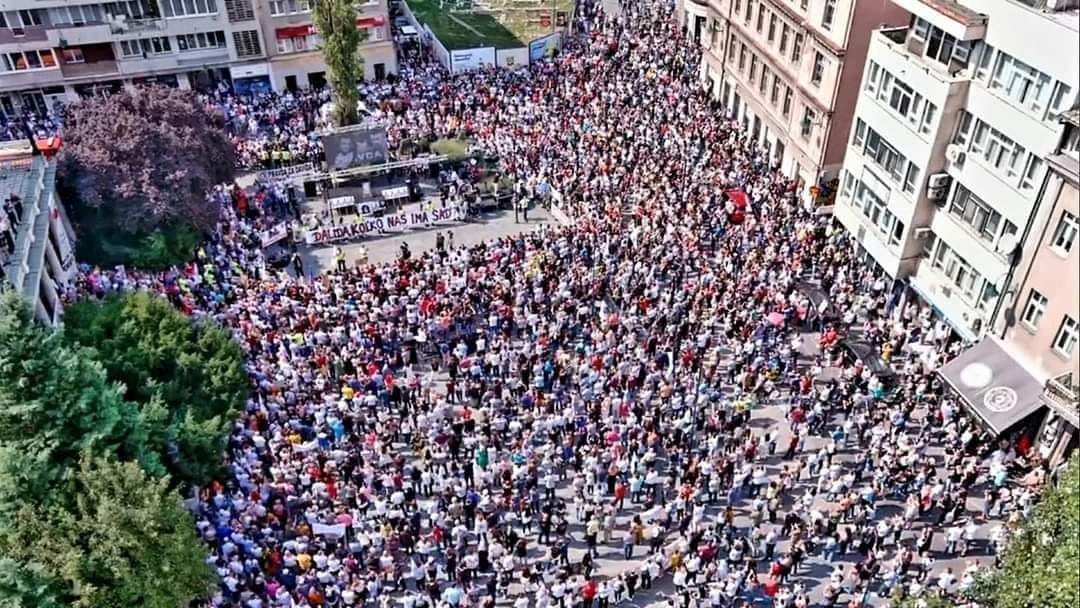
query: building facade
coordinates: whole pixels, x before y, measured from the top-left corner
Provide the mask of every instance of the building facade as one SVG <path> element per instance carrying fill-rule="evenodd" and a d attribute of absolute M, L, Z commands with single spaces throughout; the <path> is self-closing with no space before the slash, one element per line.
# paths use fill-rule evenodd
<path fill-rule="evenodd" d="M 811 193 L 811 188 L 836 179 L 846 151 L 850 118 L 856 104 L 870 32 L 884 24 L 905 24 L 908 14 L 889 1 L 865 2 L 842 0 L 681 0 L 679 11 L 688 35 L 704 46 L 701 79 L 729 113 L 742 124 L 784 174 L 802 181 L 801 196 L 806 203 L 831 204 L 831 199 Z"/>
<path fill-rule="evenodd" d="M 1074 108 L 1065 115 L 1065 131 L 1059 151 L 1047 158 L 1048 176 L 1041 194 L 1040 211 L 1045 210 L 1046 221 L 1041 222 L 1042 229 L 1030 238 L 1032 252 L 1017 270 L 1018 281 L 1017 296 L 1003 318 L 1005 344 L 1012 356 L 1022 363 L 1045 387 L 1042 398 L 1048 410 L 1039 434 L 1038 448 L 1043 456 L 1054 462 L 1062 460 L 1077 445 L 1080 411 L 1077 406 L 1080 386 L 1080 231 L 1080 109 Z"/>
<path fill-rule="evenodd" d="M 0 113 L 11 115 L 25 111 L 46 112 L 57 103 L 153 81 L 181 88 L 208 88 L 223 80 L 231 81 L 238 91 L 283 90 L 325 83 L 325 65 L 318 51 L 319 39 L 312 26 L 309 0 L 127 0 L 110 2 L 71 0 L 11 0 L 0 12 Z M 357 27 L 366 31 L 366 42 L 360 47 L 365 61 L 365 78 L 370 79 L 397 72 L 396 56 L 391 36 L 386 0 L 373 0 L 358 5 Z"/>
<path fill-rule="evenodd" d="M 1080 17 L 1075 9 L 1061 9 L 1068 3 L 1039 0 L 895 0 L 912 15 L 907 26 L 877 29 L 871 36 L 834 215 L 857 239 L 860 254 L 894 280 L 894 303 L 915 297 L 925 300 L 963 338 L 973 342 L 991 330 L 1017 296 L 1017 270 L 1036 249 L 1031 239 L 1048 215 L 1042 210 L 1050 157 L 1055 154 L 1065 129 L 1059 117 L 1075 104 L 1080 77 L 1079 54 L 1059 51 L 1080 47 Z"/>
<path fill-rule="evenodd" d="M 0 149 L 0 205 L 4 209 L 0 215 L 0 281 L 18 290 L 31 305 L 36 318 L 50 324 L 59 323 L 62 313 L 61 293 L 77 272 L 74 254 L 74 232 L 55 190 L 55 161 L 50 161 L 41 156 L 31 156 L 29 145 L 22 142 L 9 142 Z"/>

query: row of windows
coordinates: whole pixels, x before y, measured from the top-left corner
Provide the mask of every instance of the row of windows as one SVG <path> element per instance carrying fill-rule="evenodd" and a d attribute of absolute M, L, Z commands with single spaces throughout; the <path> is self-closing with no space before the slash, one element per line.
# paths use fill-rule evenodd
<path fill-rule="evenodd" d="M 747 82 L 751 85 L 756 84 L 762 100 L 768 99 L 773 107 L 780 110 L 781 115 L 786 118 L 790 116 L 794 94 L 792 88 L 788 86 L 777 72 L 770 70 L 766 62 L 758 57 L 748 45 L 742 43 L 732 34 L 729 47 L 731 51 L 728 56 L 729 63 L 737 63 L 738 70 L 747 75 Z"/>
<path fill-rule="evenodd" d="M 911 193 L 915 192 L 918 183 L 920 168 L 911 162 L 893 146 L 886 141 L 881 135 L 861 119 L 857 119 L 853 140 L 854 146 L 862 150 L 864 156 L 868 158 L 888 173 L 895 183 L 901 186 L 904 192 Z"/>
<path fill-rule="evenodd" d="M 984 121 L 973 117 L 968 111 L 962 110 L 953 142 L 969 149 L 972 155 L 982 160 L 987 167 L 1013 186 L 1025 190 L 1034 189 L 1041 178 L 1044 162 L 1035 154 L 1028 154 L 1026 149 L 1004 134 Z"/>
<path fill-rule="evenodd" d="M 798 32 L 784 20 L 783 24 L 776 13 L 768 10 L 765 2 L 758 1 L 757 6 L 755 28 L 758 34 L 762 34 L 769 48 L 775 46 L 780 55 L 790 58 L 793 64 L 797 66 L 801 60 L 804 40 L 804 35 Z M 748 0 L 744 6 L 741 0 L 735 0 L 733 7 L 733 16 L 743 15 L 745 25 L 749 27 L 754 21 L 754 0 Z M 766 12 L 769 12 L 767 32 L 766 29 Z"/>
<path fill-rule="evenodd" d="M 11 52 L 0 54 L 0 69 L 5 72 L 37 70 L 58 68 L 58 66 L 55 55 L 52 50 L 47 49 L 45 50 L 38 50 Z"/>
<path fill-rule="evenodd" d="M 1074 214 L 1068 211 L 1062 211 L 1051 237 L 1049 245 L 1051 249 L 1063 255 L 1070 254 L 1080 235 L 1080 219 Z M 1073 317 L 1066 315 L 1059 326 L 1051 343 L 1053 350 L 1066 357 L 1070 356 L 1075 352 L 1080 341 L 1080 323 Z M 1045 315 L 1049 301 L 1045 295 L 1033 288 L 1029 293 L 1027 301 L 1021 315 L 1021 321 L 1030 330 L 1037 331 Z"/>
<path fill-rule="evenodd" d="M 47 9 L 50 25 L 68 25 L 81 26 L 90 23 L 99 23 L 121 15 L 128 19 L 144 19 L 157 14 L 157 4 L 152 0 L 126 0 L 128 1 L 94 4 L 74 5 Z"/>
<path fill-rule="evenodd" d="M 961 41 L 924 19 L 914 16 L 911 31 L 911 37 L 924 44 L 923 56 L 942 64 L 957 69 L 961 69 L 967 65 L 971 51 L 971 41 Z"/>
<path fill-rule="evenodd" d="M 990 89 L 998 92 L 1040 119 L 1048 114 L 1056 114 L 1068 108 L 1072 104 L 1073 91 L 1069 85 L 1060 81 L 1056 81 L 1049 75 L 990 45 L 978 40 L 974 47 L 978 57 L 975 69 L 975 78 L 985 84 Z"/>
<path fill-rule="evenodd" d="M 268 4 L 271 14 L 277 16 L 294 14 L 307 13 L 311 11 L 311 4 L 310 0 L 269 0 Z"/>
<path fill-rule="evenodd" d="M 1068 357 L 1075 353 L 1080 339 L 1080 323 L 1070 315 L 1065 315 L 1060 324 L 1051 343 L 1052 349 L 1063 356 Z M 1022 324 L 1032 331 L 1036 331 L 1045 315 L 1048 305 L 1048 298 L 1033 288 L 1029 295 L 1021 317 Z"/>
<path fill-rule="evenodd" d="M 151 38 L 120 41 L 120 50 L 122 58 L 130 58 L 169 54 L 173 52 L 173 45 L 170 37 L 153 37 Z M 176 49 L 182 52 L 226 48 L 226 40 L 224 31 L 210 31 L 176 36 Z"/>
<path fill-rule="evenodd" d="M 854 205 L 862 210 L 863 214 L 891 246 L 898 246 L 902 241 L 905 228 L 905 224 L 888 210 L 886 201 L 866 183 L 860 180 L 855 190 Z M 845 175 L 845 182 L 849 181 L 850 174 Z M 849 182 L 845 189 L 850 191 L 851 187 Z M 887 188 L 883 190 L 887 192 Z"/>
<path fill-rule="evenodd" d="M 1016 235 L 1017 227 L 1008 220 L 1003 220 L 1001 214 L 976 196 L 961 184 L 957 184 L 949 209 L 950 213 L 976 233 L 979 237 L 993 244 L 1006 235 Z"/>
<path fill-rule="evenodd" d="M 983 310 L 998 294 L 998 290 L 991 282 L 987 281 L 962 257 L 942 240 L 938 240 L 936 249 L 932 259 L 932 267 L 941 271 L 960 292 L 965 300 L 974 301 L 976 308 Z"/>
<path fill-rule="evenodd" d="M 219 11 L 215 0 L 161 0 L 162 11 L 165 17 L 169 18 L 216 14 Z"/>
<path fill-rule="evenodd" d="M 824 0 L 823 8 L 821 14 L 820 26 L 827 31 L 831 31 L 835 23 L 837 4 L 836 0 Z M 746 25 L 752 22 L 754 0 L 747 0 L 744 12 L 741 0 L 734 0 L 733 11 L 735 15 L 743 14 Z M 762 32 L 764 22 L 765 2 L 759 1 L 757 15 L 757 32 Z M 770 11 L 770 42 L 772 39 L 777 17 L 776 13 Z M 809 7 L 809 0 L 799 0 L 800 9 L 805 12 Z"/>
<path fill-rule="evenodd" d="M 937 114 L 937 106 L 923 97 L 910 86 L 871 60 L 869 64 L 865 86 L 865 90 L 873 94 L 876 99 L 893 110 L 908 122 L 914 129 L 923 134 L 930 134 Z"/>
<path fill-rule="evenodd" d="M 20 30 L 26 27 L 41 26 L 45 23 L 44 16 L 44 11 L 41 9 L 24 9 L 22 10 L 16 10 L 0 12 L 0 27 L 11 28 L 14 30 Z M 22 32 L 17 31 L 15 35 L 21 35 Z"/>
<path fill-rule="evenodd" d="M 306 51 L 316 49 L 322 41 L 317 34 L 310 34 L 306 36 L 299 36 L 281 39 L 277 39 L 277 49 L 278 53 L 283 54 Z"/>

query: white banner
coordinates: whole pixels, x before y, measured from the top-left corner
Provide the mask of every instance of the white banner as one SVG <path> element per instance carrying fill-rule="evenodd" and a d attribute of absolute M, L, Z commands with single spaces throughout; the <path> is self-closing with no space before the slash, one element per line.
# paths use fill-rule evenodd
<path fill-rule="evenodd" d="M 269 247 L 271 245 L 286 238 L 288 234 L 288 225 L 286 222 L 282 222 L 260 233 L 261 244 L 263 248 Z"/>
<path fill-rule="evenodd" d="M 371 235 L 376 235 L 382 232 L 398 232 L 433 224 L 459 220 L 456 211 L 453 207 L 435 208 L 430 214 L 425 211 L 410 211 L 369 219 L 363 222 L 345 225 L 324 227 L 316 230 L 309 230 L 306 235 L 306 242 L 311 245 L 323 245 L 341 240 L 362 238 Z"/>
<path fill-rule="evenodd" d="M 496 65 L 496 53 L 494 47 L 479 47 L 479 48 L 456 50 L 450 51 L 451 72 L 459 72 L 472 70 L 492 65 Z"/>
<path fill-rule="evenodd" d="M 328 525 L 316 523 L 312 524 L 312 534 L 319 535 L 337 537 L 343 537 L 346 533 L 346 525 L 344 524 Z"/>
<path fill-rule="evenodd" d="M 308 162 L 270 170 L 261 171 L 256 174 L 256 180 L 262 182 L 270 182 L 288 179 L 299 183 L 318 174 L 316 167 L 312 163 Z"/>

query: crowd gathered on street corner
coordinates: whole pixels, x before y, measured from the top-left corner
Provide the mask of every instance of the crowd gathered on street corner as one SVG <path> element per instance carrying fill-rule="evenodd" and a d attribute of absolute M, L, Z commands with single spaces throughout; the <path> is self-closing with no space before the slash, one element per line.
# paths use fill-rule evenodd
<path fill-rule="evenodd" d="M 207 604 L 214 607 L 599 608 L 653 601 L 679 608 L 854 606 L 885 605 L 937 589 L 961 606 L 978 570 L 993 567 L 997 550 L 1032 508 L 1049 473 L 1014 440 L 989 436 L 932 374 L 963 347 L 927 307 L 892 302 L 884 276 L 854 258 L 851 237 L 798 201 L 799 185 L 783 176 L 699 85 L 699 49 L 686 42 L 665 0 L 626 0 L 617 16 L 584 1 L 560 54 L 525 68 L 449 74 L 421 50 L 405 53 L 398 80 L 361 87 L 368 112 L 387 126 L 389 142 L 463 135 L 494 157 L 520 193 L 553 188 L 570 222 L 468 246 L 448 243 L 383 264 L 338 265 L 321 273 L 270 267 L 258 234 L 295 211 L 282 187 L 219 187 L 223 217 L 219 228 L 189 265 L 160 273 L 84 268 L 76 297 L 102 297 L 113 291 L 140 288 L 159 292 L 191 315 L 211 317 L 231 329 L 245 350 L 253 389 L 226 447 L 232 475 L 203 488 L 193 502 L 198 530 L 222 584 Z M 319 158 L 320 109 L 330 92 L 317 90 L 248 99 L 215 92 L 203 100 L 223 113 L 245 167 Z M 884 379 L 837 344 L 853 333 L 870 344 L 897 373 Z M 801 285 L 814 284 L 842 314 L 826 320 Z M 734 205 L 732 191 L 746 196 L 746 208 Z"/>

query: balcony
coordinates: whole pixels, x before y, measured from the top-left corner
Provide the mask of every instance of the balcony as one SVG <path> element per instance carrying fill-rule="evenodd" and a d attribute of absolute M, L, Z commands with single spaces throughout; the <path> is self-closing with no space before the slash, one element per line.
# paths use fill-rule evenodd
<path fill-rule="evenodd" d="M 985 36 L 987 17 L 955 0 L 896 0 L 895 4 L 912 14 L 931 23 L 959 40 L 974 40 Z"/>
<path fill-rule="evenodd" d="M 925 53 L 925 43 L 909 35 L 909 27 L 882 28 L 873 33 L 877 38 L 872 38 L 871 42 L 872 46 L 875 41 L 881 43 L 898 56 L 903 58 L 904 62 L 912 68 L 933 76 L 935 80 L 951 84 L 969 80 L 962 64 L 958 61 L 951 60 L 948 64 L 927 57 Z"/>
<path fill-rule="evenodd" d="M 63 64 L 61 68 L 63 74 L 65 78 L 81 78 L 106 75 L 119 74 L 118 66 L 116 60 L 103 60 L 101 61 Z"/>
<path fill-rule="evenodd" d="M 1080 386 L 1077 386 L 1077 379 L 1071 371 L 1051 378 L 1046 382 L 1042 396 L 1042 401 L 1060 414 L 1075 427 L 1080 428 Z"/>
<path fill-rule="evenodd" d="M 877 30 L 879 34 L 891 41 L 899 45 L 903 45 L 907 37 L 909 27 L 905 26 L 884 28 Z"/>
<path fill-rule="evenodd" d="M 111 44 L 105 43 L 69 47 L 63 51 L 60 61 L 60 66 L 65 79 L 94 77 L 117 74 L 120 72 Z"/>
<path fill-rule="evenodd" d="M 71 46 L 78 46 L 86 44 L 107 43 L 111 40 L 111 29 L 107 24 L 99 22 L 80 25 L 56 25 L 47 31 L 48 39 L 53 47 L 64 48 Z"/>
<path fill-rule="evenodd" d="M 150 33 L 163 32 L 167 27 L 165 19 L 159 18 L 128 19 L 122 15 L 109 22 L 109 26 L 113 34 L 136 33 Z"/>

